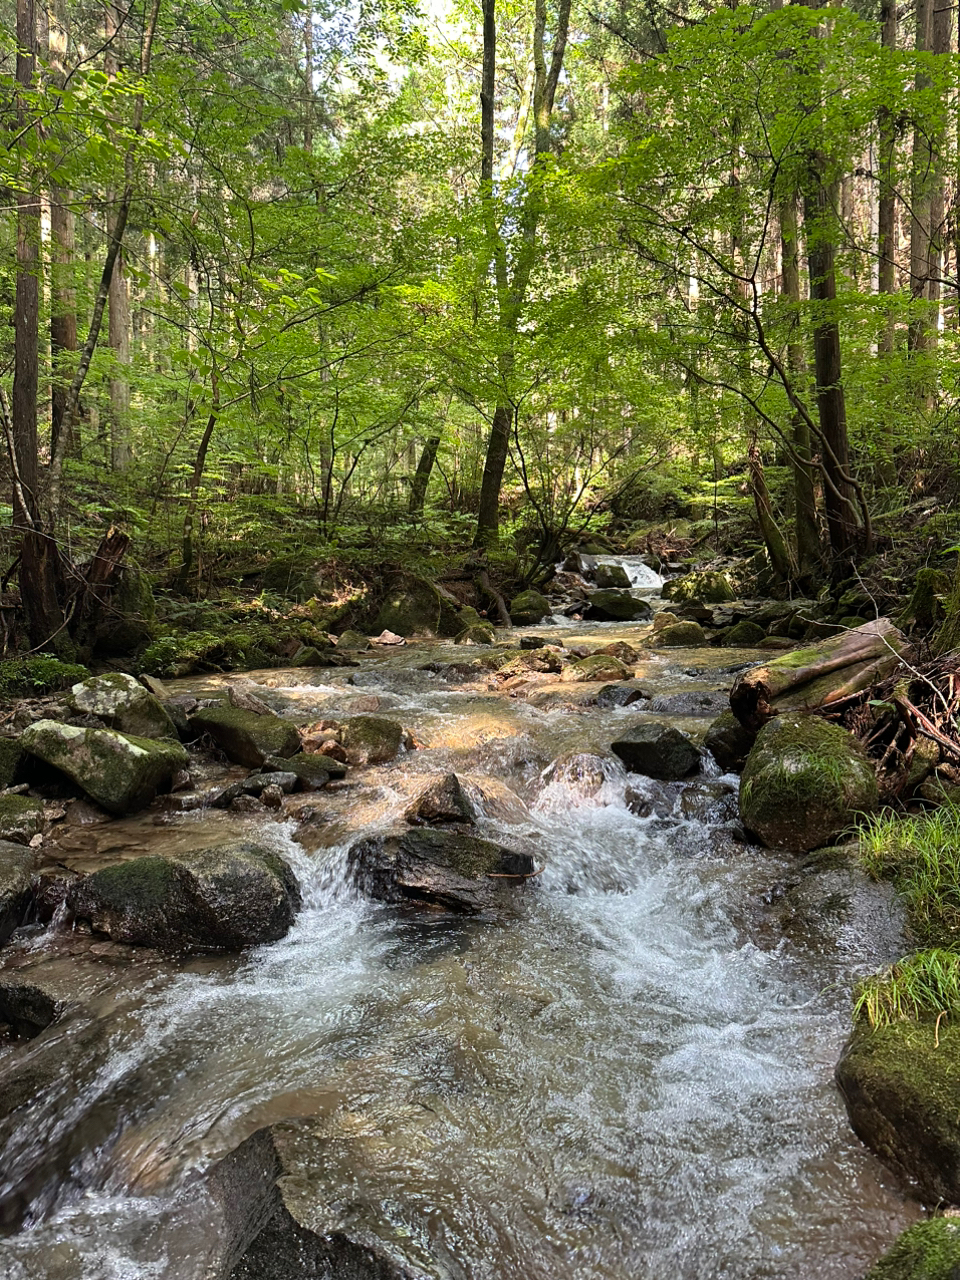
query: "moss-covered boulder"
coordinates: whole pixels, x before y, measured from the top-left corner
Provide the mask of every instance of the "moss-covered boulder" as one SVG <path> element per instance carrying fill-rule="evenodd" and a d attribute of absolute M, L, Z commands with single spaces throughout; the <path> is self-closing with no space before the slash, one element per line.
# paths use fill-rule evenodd
<path fill-rule="evenodd" d="M 739 772 L 743 767 L 756 738 L 756 733 L 743 727 L 731 711 L 725 711 L 712 722 L 704 737 L 704 746 L 710 753 L 724 772 Z"/>
<path fill-rule="evenodd" d="M 629 589 L 632 585 L 626 569 L 622 565 L 601 563 L 596 566 L 593 576 L 597 586 L 602 588 Z"/>
<path fill-rule="evenodd" d="M 703 647 L 708 643 L 707 638 L 700 624 L 694 621 L 684 621 L 662 627 L 655 635 L 654 642 L 658 647 Z"/>
<path fill-rule="evenodd" d="M 514 894 L 537 869 L 531 856 L 469 834 L 424 826 L 397 833 L 368 838 L 355 843 L 348 852 L 348 864 L 357 883 L 370 896 L 386 902 L 429 905 L 468 915 L 493 910 Z"/>
<path fill-rule="evenodd" d="M 43 801 L 24 795 L 0 795 L 0 841 L 8 841 L 24 845 L 29 844 L 32 838 L 43 831 L 46 825 Z"/>
<path fill-rule="evenodd" d="M 145 806 L 161 791 L 168 789 L 174 773 L 186 767 L 189 756 L 180 744 L 171 740 L 154 740 L 120 733 L 113 730 L 85 729 L 51 720 L 41 720 L 30 726 L 21 736 L 20 742 L 25 751 L 61 771 L 103 808 L 114 814 L 133 812 Z"/>
<path fill-rule="evenodd" d="M 611 749 L 621 759 L 628 770 L 661 780 L 678 780 L 694 772 L 700 765 L 700 752 L 690 739 L 674 727 L 663 723 L 646 721 L 634 725 L 611 744 Z"/>
<path fill-rule="evenodd" d="M 835 1075 L 856 1135 L 885 1163 L 916 1187 L 928 1203 L 960 1204 L 960 1025 L 943 1019 L 938 1026 L 932 1018 L 928 1021 L 902 1021 L 874 1029 L 865 1024 L 858 1026 L 839 1061 Z"/>
<path fill-rule="evenodd" d="M 303 645 L 296 652 L 290 661 L 290 666 L 294 668 L 304 668 L 342 665 L 343 655 L 339 655 L 329 650 L 321 649 L 313 645 Z"/>
<path fill-rule="evenodd" d="M 486 624 L 478 623 L 464 628 L 455 638 L 455 644 L 460 645 L 492 645 L 495 640 L 495 634 L 493 628 Z"/>
<path fill-rule="evenodd" d="M 0 789 L 4 789 L 22 781 L 24 765 L 26 758 L 25 754 L 17 738 L 0 737 Z"/>
<path fill-rule="evenodd" d="M 859 742 L 846 731 L 816 717 L 793 714 L 777 717 L 762 728 L 747 760 L 741 781 L 740 810 L 742 823 L 768 847 L 807 851 L 829 842 L 851 824 L 859 814 L 874 811 L 880 800 L 873 766 Z"/>
<path fill-rule="evenodd" d="M 682 620 L 678 614 L 668 610 L 663 610 L 656 613 L 653 618 L 653 631 L 655 635 L 668 626 L 680 623 Z"/>
<path fill-rule="evenodd" d="M 357 715 L 343 722 L 341 733 L 341 743 L 346 752 L 349 763 L 356 765 L 380 764 L 392 760 L 400 753 L 404 743 L 404 730 L 400 722 L 384 717 L 369 715 Z"/>
<path fill-rule="evenodd" d="M 552 615 L 552 608 L 548 600 L 540 592 L 530 589 L 520 593 L 511 600 L 509 613 L 512 623 L 516 626 L 526 626 L 533 625 Z"/>
<path fill-rule="evenodd" d="M 402 636 L 454 637 L 462 628 L 456 607 L 440 593 L 432 583 L 414 574 L 401 573 L 394 576 L 388 584 L 383 601 L 373 626 L 373 631 L 378 634 L 386 630 Z"/>
<path fill-rule="evenodd" d="M 259 768 L 268 756 L 289 757 L 300 750 L 300 740 L 296 725 L 278 716 L 257 713 L 226 705 L 221 705 L 200 710 L 191 717 L 190 723 L 193 728 L 210 735 L 232 761 L 253 768 Z"/>
<path fill-rule="evenodd" d="M 603 654 L 594 654 L 569 664 L 563 671 L 560 679 L 565 682 L 611 681 L 631 679 L 633 673 L 632 668 L 611 655 Z"/>
<path fill-rule="evenodd" d="M 877 1263 L 864 1280 L 957 1280 L 960 1275 L 960 1223 L 955 1218 L 935 1217 L 915 1224 L 902 1233 L 894 1245 Z"/>
<path fill-rule="evenodd" d="M 4 943 L 13 931 L 23 923 L 32 899 L 31 876 L 34 864 L 34 852 L 23 845 L 2 841 L 0 845 L 0 944 Z"/>
<path fill-rule="evenodd" d="M 67 890 L 67 906 L 75 916 L 116 941 L 171 950 L 215 949 L 234 951 L 244 947 L 277 940 L 289 930 L 300 904 L 300 891 L 292 871 L 280 855 L 250 842 L 236 842 L 205 849 L 132 859 L 81 878 Z"/>
<path fill-rule="evenodd" d="M 93 715 L 104 721 L 107 727 L 138 736 L 149 738 L 175 738 L 177 733 L 174 723 L 162 703 L 133 676 L 121 673 L 112 673 L 93 677 L 73 686 L 68 697 L 68 702 L 78 713 Z"/>
<path fill-rule="evenodd" d="M 735 593 L 729 579 L 725 573 L 713 570 L 702 570 L 692 572 L 665 583 L 662 592 L 663 598 L 676 602 L 697 600 L 705 603 L 720 604 L 736 599 Z"/>
<path fill-rule="evenodd" d="M 95 652 L 102 656 L 112 656 L 132 653 L 150 642 L 156 629 L 156 607 L 152 588 L 148 577 L 131 565 L 123 565 L 120 570 L 119 580 L 110 593 L 108 617 L 98 626 L 94 642 Z"/>
<path fill-rule="evenodd" d="M 346 630 L 338 638 L 337 649 L 359 652 L 366 652 L 372 647 L 370 638 L 356 630 Z"/>
<path fill-rule="evenodd" d="M 584 616 L 588 620 L 609 621 L 648 621 L 654 612 L 647 601 L 636 598 L 627 590 L 605 589 L 590 592 Z"/>
<path fill-rule="evenodd" d="M 726 647 L 757 647 L 765 639 L 766 633 L 762 627 L 749 620 L 743 620 L 730 628 L 723 637 L 722 644 Z"/>
<path fill-rule="evenodd" d="M 540 648 L 533 650 L 523 651 L 510 658 L 499 667 L 499 675 L 507 678 L 530 674 L 557 673 L 562 669 L 563 661 L 560 654 L 549 648 Z"/>

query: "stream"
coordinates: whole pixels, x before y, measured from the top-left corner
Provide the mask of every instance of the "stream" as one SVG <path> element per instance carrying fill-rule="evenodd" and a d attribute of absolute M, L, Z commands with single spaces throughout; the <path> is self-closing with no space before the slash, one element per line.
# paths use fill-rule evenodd
<path fill-rule="evenodd" d="M 885 959 L 871 930 L 849 931 L 834 945 L 782 934 L 769 907 L 796 860 L 746 844 L 736 820 L 735 785 L 708 761 L 703 775 L 682 784 L 654 784 L 608 761 L 599 778 L 552 777 L 547 766 L 564 752 L 606 752 L 621 727 L 649 717 L 700 735 L 718 711 L 696 714 L 758 652 L 708 648 L 645 654 L 637 675 L 665 702 L 603 710 L 569 701 L 578 685 L 499 691 L 489 679 L 445 676 L 443 664 L 473 659 L 479 650 L 426 641 L 364 655 L 357 669 L 258 672 L 178 681 L 174 688 L 208 694 L 240 679 L 279 712 L 301 719 L 369 709 L 403 722 L 419 746 L 388 765 L 356 769 L 324 792 L 290 797 L 282 817 L 157 808 L 124 820 L 64 826 L 44 855 L 85 870 L 124 857 L 246 836 L 271 845 L 291 863 L 302 886 L 303 908 L 287 938 L 236 957 L 201 957 L 177 963 L 53 926 L 4 950 L 0 970 L 67 981 L 82 1009 L 32 1039 L 0 1046 L 0 1090 L 31 1088 L 31 1117 L 0 1154 L 0 1200 L 19 1206 L 20 1229 L 0 1240 L 3 1280 L 212 1280 L 224 1276 L 227 1218 L 209 1187 L 208 1171 L 258 1129 L 284 1121 L 308 1122 L 312 1152 L 298 1173 L 320 1229 L 378 1242 L 414 1274 L 445 1280 L 769 1280 L 785 1277 L 856 1280 L 920 1212 L 851 1132 L 831 1075 L 848 1029 L 854 978 Z M 545 871 L 518 894 L 515 912 L 494 921 L 410 913 L 363 900 L 346 878 L 346 850 L 359 834 L 386 828 L 432 776 L 456 770 L 484 794 L 482 835 L 535 848 Z M 565 642 L 642 641 L 648 625 L 566 621 L 527 630 Z M 655 588 L 632 564 L 636 588 Z"/>

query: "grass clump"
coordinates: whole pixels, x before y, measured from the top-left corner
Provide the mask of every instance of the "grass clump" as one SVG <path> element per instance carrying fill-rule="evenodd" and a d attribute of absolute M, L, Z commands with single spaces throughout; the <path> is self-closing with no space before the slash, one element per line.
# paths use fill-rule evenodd
<path fill-rule="evenodd" d="M 860 859 L 868 873 L 877 878 L 892 879 L 906 906 L 912 928 L 921 942 L 934 947 L 960 944 L 960 807 L 948 804 L 931 811 L 902 818 L 886 813 L 866 819 L 859 828 Z"/>
<path fill-rule="evenodd" d="M 960 1011 L 960 953 L 942 948 L 931 948 L 900 960 L 879 974 L 871 975 L 858 985 L 854 998 L 854 1019 L 864 1021 L 873 1029 L 905 1021 L 919 1021 L 946 1016 L 955 1017 Z"/>

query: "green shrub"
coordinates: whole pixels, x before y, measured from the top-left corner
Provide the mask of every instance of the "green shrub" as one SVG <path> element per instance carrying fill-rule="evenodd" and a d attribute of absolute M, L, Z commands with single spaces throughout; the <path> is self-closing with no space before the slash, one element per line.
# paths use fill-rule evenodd
<path fill-rule="evenodd" d="M 83 665 L 66 663 L 51 654 L 42 653 L 34 656 L 10 660 L 0 663 L 0 699 L 7 700 L 56 692 L 89 678 L 91 672 Z"/>

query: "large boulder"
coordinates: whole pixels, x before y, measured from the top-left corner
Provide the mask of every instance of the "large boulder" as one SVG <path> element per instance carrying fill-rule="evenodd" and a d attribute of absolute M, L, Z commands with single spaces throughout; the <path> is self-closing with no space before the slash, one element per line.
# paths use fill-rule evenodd
<path fill-rule="evenodd" d="M 916 1187 L 928 1203 L 960 1204 L 960 1025 L 944 1018 L 938 1026 L 932 1021 L 902 1021 L 872 1030 L 865 1023 L 856 1029 L 836 1069 L 836 1078 L 856 1134 L 883 1161 Z"/>
<path fill-rule="evenodd" d="M 404 729 L 399 722 L 388 718 L 371 715 L 357 715 L 342 723 L 341 742 L 346 752 L 348 762 L 355 765 L 381 764 L 394 759 L 402 750 L 404 742 Z"/>
<path fill-rule="evenodd" d="M 160 701 L 134 677 L 124 673 L 111 673 L 93 677 L 73 686 L 68 697 L 68 702 L 77 713 L 94 715 L 103 721 L 107 727 L 145 738 L 177 738 L 177 732 L 172 719 Z"/>
<path fill-rule="evenodd" d="M 722 644 L 726 647 L 757 647 L 766 637 L 765 630 L 754 622 L 749 620 L 741 620 L 730 628 L 723 637 Z"/>
<path fill-rule="evenodd" d="M 34 864 L 34 851 L 21 845 L 3 841 L 0 845 L 0 944 L 6 941 L 14 930 L 22 924 L 32 899 L 31 876 Z"/>
<path fill-rule="evenodd" d="M 704 737 L 703 744 L 724 772 L 740 772 L 744 766 L 756 739 L 756 734 L 743 726 L 733 713 L 728 710 L 720 714 L 710 725 Z"/>
<path fill-rule="evenodd" d="M 602 563 L 597 565 L 594 574 L 594 580 L 599 588 L 629 589 L 632 585 L 628 574 L 623 566 L 618 564 L 606 564 Z"/>
<path fill-rule="evenodd" d="M 694 743 L 676 728 L 659 722 L 640 722 L 629 729 L 611 744 L 611 748 L 628 770 L 661 780 L 677 780 L 687 776 L 700 767 L 700 753 Z"/>
<path fill-rule="evenodd" d="M 647 601 L 635 598 L 627 590 L 605 589 L 589 593 L 587 607 L 583 617 L 590 620 L 609 621 L 648 621 L 654 612 Z"/>
<path fill-rule="evenodd" d="M 540 593 L 531 588 L 520 593 L 512 599 L 510 606 L 510 616 L 512 623 L 516 626 L 524 626 L 533 625 L 552 615 L 552 608 L 548 600 Z"/>
<path fill-rule="evenodd" d="M 562 672 L 561 680 L 565 682 L 605 682 L 630 679 L 633 673 L 631 668 L 613 656 L 604 654 L 594 654 L 569 664 Z"/>
<path fill-rule="evenodd" d="M 29 844 L 32 838 L 42 832 L 46 825 L 43 802 L 27 795 L 0 795 L 0 841 L 9 841 L 24 845 Z"/>
<path fill-rule="evenodd" d="M 457 635 L 462 628 L 455 606 L 441 595 L 433 584 L 413 574 L 401 573 L 395 575 L 388 584 L 384 599 L 373 626 L 374 633 L 388 631 L 404 637 L 416 635 L 450 637 Z"/>
<path fill-rule="evenodd" d="M 244 947 L 277 940 L 289 930 L 300 904 L 300 891 L 291 869 L 279 855 L 252 843 L 236 842 L 199 850 L 137 858 L 100 870 L 78 880 L 67 892 L 67 905 L 75 916 L 116 941 L 171 950 L 238 950 Z"/>
<path fill-rule="evenodd" d="M 761 730 L 747 760 L 741 780 L 740 809 L 742 823 L 768 847 L 808 851 L 828 842 L 852 823 L 859 814 L 877 809 L 879 796 L 874 768 L 859 742 L 847 732 L 816 717 L 793 714 L 773 719 Z"/>
<path fill-rule="evenodd" d="M 661 647 L 701 647 L 707 644 L 707 638 L 700 624 L 695 621 L 682 621 L 662 627 L 656 632 L 655 643 Z"/>
<path fill-rule="evenodd" d="M 101 807 L 114 814 L 124 814 L 144 807 L 161 791 L 168 789 L 174 773 L 185 768 L 188 761 L 187 753 L 178 742 L 143 738 L 111 730 L 85 729 L 51 720 L 41 720 L 28 727 L 21 736 L 20 743 L 25 751 L 64 773 Z"/>
<path fill-rule="evenodd" d="M 365 838 L 352 846 L 348 854 L 348 864 L 358 885 L 373 898 L 392 903 L 420 903 L 468 915 L 495 909 L 506 901 L 505 890 L 514 890 L 537 871 L 532 856 L 469 834 L 423 826 L 396 833 Z"/>
<path fill-rule="evenodd" d="M 231 760 L 250 768 L 260 768 L 268 756 L 289 757 L 300 751 L 300 739 L 296 726 L 289 721 L 272 714 L 260 714 L 233 706 L 220 705 L 200 710 L 192 716 L 190 722 L 193 727 L 209 734 Z"/>
<path fill-rule="evenodd" d="M 667 582 L 662 589 L 663 598 L 677 602 L 695 600 L 707 603 L 722 603 L 735 599 L 735 593 L 726 574 L 720 571 L 708 570 L 692 572 Z"/>

